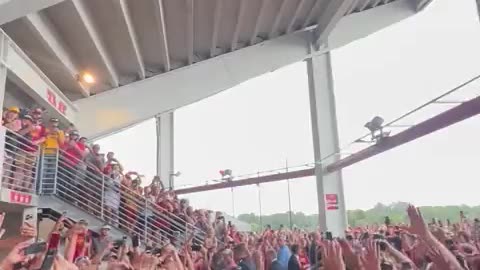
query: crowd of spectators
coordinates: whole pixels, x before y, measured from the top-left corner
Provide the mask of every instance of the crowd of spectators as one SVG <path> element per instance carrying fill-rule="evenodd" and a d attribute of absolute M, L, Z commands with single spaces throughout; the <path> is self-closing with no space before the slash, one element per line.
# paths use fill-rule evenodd
<path fill-rule="evenodd" d="M 21 191 L 32 191 L 35 177 L 35 167 L 42 167 L 44 185 L 48 185 L 47 177 L 57 170 L 56 192 L 85 210 L 103 216 L 106 223 L 99 232 L 89 231 L 88 222 L 83 219 L 74 224 L 64 216 L 60 217 L 43 246 L 35 241 L 37 231 L 34 224 L 25 223 L 21 228 L 20 237 L 11 237 L 0 241 L 0 249 L 13 248 L 0 265 L 0 270 L 21 269 L 167 269 L 223 270 L 238 269 L 250 270 L 345 269 L 353 270 L 402 269 L 430 269 L 437 270 L 480 269 L 480 220 L 468 220 L 462 213 L 460 223 L 454 224 L 433 221 L 427 224 L 423 219 L 418 209 L 412 206 L 407 209 L 410 225 L 386 223 L 382 225 L 346 229 L 346 238 L 334 238 L 327 232 L 279 228 L 275 230 L 268 225 L 261 233 L 238 232 L 234 225 L 226 221 L 222 213 L 192 208 L 186 200 L 177 198 L 173 190 L 165 189 L 159 177 L 154 177 L 148 185 L 142 184 L 143 176 L 135 172 L 126 172 L 113 153 L 102 154 L 99 144 L 89 145 L 72 125 L 62 129 L 58 119 L 52 118 L 45 123 L 43 109 L 21 110 L 15 106 L 4 110 L 2 123 L 8 130 L 5 149 L 5 165 L 2 181 L 7 187 Z M 118 227 L 133 237 L 132 241 L 125 239 L 112 239 L 110 234 L 111 226 Z M 39 163 L 37 154 L 41 149 L 43 160 L 55 159 L 59 163 Z M 0 223 L 9 218 L 0 214 Z M 61 244 L 52 244 L 59 239 Z"/>
<path fill-rule="evenodd" d="M 0 269 L 78 269 L 82 270 L 105 269 L 115 270 L 120 269 L 150 270 L 152 269 L 187 270 L 302 270 L 306 269 L 347 270 L 422 269 L 443 270 L 480 269 L 480 251 L 478 243 L 478 233 L 480 223 L 478 219 L 471 220 L 462 215 L 460 223 L 445 223 L 434 220 L 428 223 L 423 219 L 419 210 L 411 205 L 407 210 L 409 224 L 386 224 L 346 229 L 346 238 L 335 238 L 326 232 L 279 228 L 275 230 L 267 226 L 263 232 L 257 233 L 238 232 L 220 216 L 212 223 L 204 224 L 210 232 L 204 243 L 196 243 L 190 238 L 181 243 L 171 242 L 160 245 L 148 244 L 139 246 L 138 239 L 112 239 L 109 225 L 103 226 L 98 234 L 93 234 L 88 229 L 88 223 L 84 220 L 74 223 L 62 216 L 57 222 L 42 248 L 38 248 L 42 242 L 34 244 L 36 231 L 34 225 L 26 223 L 22 226 L 20 236 L 0 240 L 0 250 L 9 248 L 10 252 L 0 264 Z M 0 219 L 9 217 L 1 214 Z"/>
<path fill-rule="evenodd" d="M 45 121 L 45 112 L 41 109 L 24 110 L 17 107 L 11 107 L 4 110 L 2 123 L 7 128 L 6 157 L 5 166 L 9 168 L 3 172 L 3 186 L 20 191 L 33 191 L 33 184 L 36 177 L 34 168 L 39 166 L 42 180 L 38 187 L 44 193 L 53 192 L 96 216 L 102 216 L 109 224 L 131 233 L 137 233 L 142 236 L 143 241 L 149 240 L 163 242 L 194 231 L 195 239 L 204 238 L 203 223 L 211 217 L 211 212 L 193 209 L 186 200 L 180 200 L 173 191 L 164 187 L 160 178 L 156 176 L 146 186 L 144 176 L 134 171 L 127 172 L 111 151 L 103 155 L 99 144 L 90 145 L 71 124 L 64 129 L 58 119 L 54 118 Z M 41 149 L 42 159 L 36 157 Z"/>

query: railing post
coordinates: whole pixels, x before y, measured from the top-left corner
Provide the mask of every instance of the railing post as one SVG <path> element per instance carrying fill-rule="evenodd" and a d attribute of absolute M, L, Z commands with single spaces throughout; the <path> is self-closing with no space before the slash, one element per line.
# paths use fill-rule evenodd
<path fill-rule="evenodd" d="M 40 150 L 37 155 L 37 164 L 35 176 L 35 181 L 34 186 L 38 192 L 38 193 L 40 196 L 43 192 L 43 183 L 44 161 L 44 157 L 43 150 Z M 38 187 L 37 185 L 38 183 Z"/>
<path fill-rule="evenodd" d="M 101 219 L 104 220 L 104 198 L 105 182 L 105 177 L 102 173 L 102 179 L 101 196 Z"/>
<path fill-rule="evenodd" d="M 60 155 L 60 151 L 58 148 L 56 151 L 55 169 L 55 172 L 53 182 L 53 194 L 57 195 L 57 190 L 58 174 L 58 170 Z"/>
<path fill-rule="evenodd" d="M 148 217 L 147 213 L 148 205 L 148 199 L 149 198 L 145 197 L 145 201 L 144 218 L 144 231 L 145 243 L 149 242 L 147 241 L 148 231 L 147 233 L 148 227 Z"/>

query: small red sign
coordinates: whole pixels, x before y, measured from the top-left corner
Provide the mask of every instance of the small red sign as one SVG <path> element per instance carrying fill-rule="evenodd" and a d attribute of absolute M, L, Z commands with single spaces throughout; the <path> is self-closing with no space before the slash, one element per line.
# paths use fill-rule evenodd
<path fill-rule="evenodd" d="M 66 104 L 62 101 L 60 100 L 57 104 L 57 95 L 52 90 L 48 89 L 47 90 L 47 99 L 50 104 L 55 108 L 65 115 L 66 113 L 67 108 Z"/>
<path fill-rule="evenodd" d="M 10 191 L 10 201 L 11 203 L 26 204 L 28 205 L 31 204 L 32 199 L 32 195 L 22 193 L 14 191 Z"/>
<path fill-rule="evenodd" d="M 338 206 L 336 205 L 328 205 L 327 208 L 327 210 L 338 210 Z"/>
<path fill-rule="evenodd" d="M 337 194 L 327 194 L 325 195 L 326 203 L 329 204 L 336 204 L 334 205 L 338 204 L 338 198 Z"/>
<path fill-rule="evenodd" d="M 61 100 L 58 105 L 58 110 L 63 114 L 67 113 L 66 112 L 66 106 Z"/>

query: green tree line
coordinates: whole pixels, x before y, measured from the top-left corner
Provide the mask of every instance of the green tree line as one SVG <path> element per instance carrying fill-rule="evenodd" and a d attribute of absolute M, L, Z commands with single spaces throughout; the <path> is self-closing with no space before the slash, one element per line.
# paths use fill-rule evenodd
<path fill-rule="evenodd" d="M 236 217 L 242 221 L 251 224 L 254 231 L 260 230 L 268 224 L 272 226 L 272 228 L 277 229 L 282 225 L 286 227 L 290 227 L 290 215 L 292 226 L 303 229 L 312 230 L 318 227 L 318 214 L 306 215 L 301 212 L 286 212 L 269 215 L 263 215 L 261 218 L 255 214 L 243 214 Z M 398 202 L 387 205 L 379 203 L 369 210 L 347 210 L 348 221 L 351 226 L 362 226 L 370 224 L 382 224 L 387 215 L 393 223 L 404 223 L 408 222 L 406 212 L 408 203 L 402 202 Z M 460 205 L 458 206 L 426 206 L 420 207 L 424 218 L 428 221 L 434 218 L 441 220 L 445 223 L 447 219 L 453 222 L 458 222 L 460 218 L 460 210 L 469 218 L 480 217 L 480 206 L 474 206 Z"/>

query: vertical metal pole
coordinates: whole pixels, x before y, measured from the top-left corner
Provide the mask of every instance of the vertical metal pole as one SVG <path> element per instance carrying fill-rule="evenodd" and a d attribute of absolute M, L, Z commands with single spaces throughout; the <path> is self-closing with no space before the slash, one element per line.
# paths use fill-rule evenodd
<path fill-rule="evenodd" d="M 232 204 L 232 216 L 235 217 L 235 209 L 234 194 L 234 190 L 232 186 L 231 190 Z"/>
<path fill-rule="evenodd" d="M 149 198 L 145 197 L 145 201 L 144 218 L 144 231 L 145 243 L 149 242 L 147 240 L 148 234 L 147 229 L 148 231 L 148 217 L 147 213 L 148 205 L 148 199 Z"/>
<path fill-rule="evenodd" d="M 34 193 L 41 193 L 41 187 L 40 187 L 42 180 L 42 175 L 41 170 L 43 166 L 43 160 L 42 158 L 43 154 L 43 150 L 41 149 L 38 150 L 36 157 L 36 165 L 35 172 L 33 180 L 34 181 L 32 185 Z M 37 185 L 38 183 L 38 187 Z"/>
<path fill-rule="evenodd" d="M 53 194 L 56 194 L 57 192 L 57 188 L 58 174 L 58 170 L 60 155 L 60 150 L 58 149 L 56 150 L 55 165 L 55 172 L 53 182 Z M 66 185 L 64 182 L 64 186 L 66 187 Z M 66 190 L 65 192 L 67 192 Z"/>
<path fill-rule="evenodd" d="M 105 197 L 104 199 L 105 193 L 105 177 L 102 173 L 102 178 L 101 195 L 101 219 L 104 220 L 104 203 Z"/>
<path fill-rule="evenodd" d="M 7 37 L 0 28 L 0 104 L 3 109 L 4 101 L 5 90 L 7 75 L 7 70 L 6 61 L 8 50 L 7 52 L 8 48 Z M 6 135 L 6 130 L 4 127 L 1 134 L 3 140 L 1 148 L 2 152 L 0 159 L 0 177 L 3 176 L 5 168 L 4 167 L 4 156 Z M 4 185 L 0 185 L 0 189 L 1 187 Z"/>
<path fill-rule="evenodd" d="M 160 178 L 166 188 L 170 188 L 173 184 L 173 180 L 171 175 L 174 170 L 174 112 L 168 112 L 156 116 L 156 137 L 157 141 L 156 150 L 156 166 L 157 174 Z"/>
<path fill-rule="evenodd" d="M 257 184 L 258 192 L 259 209 L 259 216 L 260 230 L 264 229 L 263 228 L 262 210 L 261 195 L 261 185 L 259 184 Z M 260 173 L 258 171 L 257 175 L 258 179 L 260 177 Z"/>
<path fill-rule="evenodd" d="M 43 172 L 45 171 L 44 166 L 45 162 L 44 159 L 44 155 L 43 151 L 40 151 L 39 154 L 38 159 L 39 165 L 37 168 L 37 173 L 36 177 L 38 178 L 38 192 L 40 195 L 43 194 L 43 182 L 44 174 Z M 40 166 L 41 168 L 39 172 L 39 170 Z"/>
<path fill-rule="evenodd" d="M 480 20 L 480 0 L 476 0 L 477 9 L 477 13 L 479 17 Z"/>
<path fill-rule="evenodd" d="M 292 220 L 292 213 L 291 200 L 290 183 L 290 179 L 287 179 L 288 196 L 289 210 L 289 221 L 290 229 L 294 228 L 293 227 Z M 288 174 L 288 160 L 286 160 L 286 171 Z"/>

